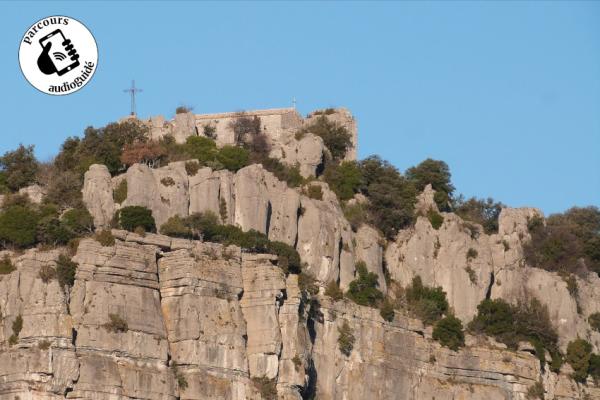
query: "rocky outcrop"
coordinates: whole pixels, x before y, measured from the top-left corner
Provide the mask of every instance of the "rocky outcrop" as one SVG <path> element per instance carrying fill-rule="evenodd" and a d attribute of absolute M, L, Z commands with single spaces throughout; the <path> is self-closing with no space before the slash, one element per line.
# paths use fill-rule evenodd
<path fill-rule="evenodd" d="M 93 218 L 95 227 L 102 227 L 109 226 L 115 211 L 115 203 L 113 199 L 113 187 L 110 173 L 105 165 L 93 164 L 84 175 L 84 184 L 82 192 L 83 201 Z"/>
<path fill-rule="evenodd" d="M 538 359 L 527 352 L 511 352 L 482 338 L 467 336 L 467 348 L 458 352 L 453 352 L 431 340 L 430 329 L 425 329 L 419 321 L 399 316 L 391 323 L 385 323 L 377 311 L 345 302 L 332 303 L 326 299 L 321 299 L 321 319 L 314 326 L 313 358 L 318 375 L 316 386 L 316 397 L 320 399 L 404 399 L 409 400 L 434 399 L 438 400 L 463 399 L 487 400 L 492 399 L 526 399 L 528 389 L 543 377 L 546 399 L 568 399 L 599 398 L 600 390 L 593 386 L 584 387 L 576 384 L 566 376 L 541 371 Z M 338 330 L 344 322 L 348 323 L 355 338 L 354 348 L 349 356 L 343 355 L 338 349 Z"/>
<path fill-rule="evenodd" d="M 575 384 L 565 373 L 557 375 L 542 369 L 537 358 L 527 351 L 511 352 L 488 338 L 467 336 L 467 347 L 454 353 L 431 339 L 431 328 L 398 312 L 392 322 L 383 321 L 377 309 L 358 306 L 345 300 L 334 302 L 322 295 L 310 304 L 300 293 L 297 275 L 285 276 L 272 255 L 243 253 L 239 248 L 150 234 L 143 236 L 114 229 L 115 245 L 104 247 L 92 239 L 82 239 L 72 260 L 78 264 L 74 287 L 62 289 L 54 278 L 44 283 L 39 272 L 46 267 L 55 268 L 61 250 L 46 251 L 30 250 L 12 258 L 17 270 L 0 278 L 0 306 L 3 314 L 0 335 L 0 398 L 57 399 L 260 399 L 266 385 L 275 390 L 279 399 L 298 400 L 302 398 L 337 399 L 393 398 L 410 399 L 525 399 L 528 388 L 541 379 L 548 398 L 568 400 L 600 399 L 600 390 L 591 381 L 587 385 Z M 348 357 L 338 350 L 338 330 L 346 320 L 356 341 Z M 13 334 L 12 324 L 20 314 L 24 326 L 11 346 L 7 338 Z M 594 297 L 599 281 L 581 282 L 583 295 Z M 111 315 L 118 315 L 126 327 L 111 324 Z M 598 305 L 583 303 L 584 312 L 591 312 Z"/>

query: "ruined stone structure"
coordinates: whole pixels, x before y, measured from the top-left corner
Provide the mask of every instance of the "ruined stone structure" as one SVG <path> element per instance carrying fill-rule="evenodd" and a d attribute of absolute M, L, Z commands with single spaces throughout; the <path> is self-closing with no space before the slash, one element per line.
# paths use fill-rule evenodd
<path fill-rule="evenodd" d="M 151 139 L 157 140 L 167 135 L 172 135 L 178 143 L 183 143 L 190 136 L 205 136 L 209 133 L 219 146 L 235 144 L 235 136 L 231 125 L 234 120 L 242 116 L 252 118 L 257 117 L 260 121 L 261 131 L 266 135 L 272 148 L 271 156 L 292 165 L 299 164 L 303 176 L 315 175 L 318 166 L 322 163 L 324 154 L 326 150 L 321 139 L 309 133 L 297 140 L 295 135 L 299 130 L 312 124 L 319 116 L 323 115 L 330 121 L 345 127 L 351 136 L 352 145 L 346 156 L 346 160 L 355 160 L 357 153 L 357 125 L 353 116 L 345 109 L 331 109 L 327 111 L 314 111 L 305 119 L 293 108 L 276 109 L 210 114 L 194 114 L 190 112 L 176 114 L 173 120 L 167 121 L 161 116 L 152 117 L 144 122 L 149 126 Z"/>

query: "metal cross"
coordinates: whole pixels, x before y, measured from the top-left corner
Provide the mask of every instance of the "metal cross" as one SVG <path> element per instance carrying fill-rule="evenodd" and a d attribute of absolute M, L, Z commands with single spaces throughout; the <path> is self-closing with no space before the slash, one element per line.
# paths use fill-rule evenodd
<path fill-rule="evenodd" d="M 135 87 L 135 82 L 133 79 L 132 82 L 131 88 L 123 90 L 125 91 L 123 92 L 130 93 L 131 99 L 131 115 L 134 116 L 136 115 L 136 106 L 135 97 L 136 93 L 142 92 L 144 90 Z"/>

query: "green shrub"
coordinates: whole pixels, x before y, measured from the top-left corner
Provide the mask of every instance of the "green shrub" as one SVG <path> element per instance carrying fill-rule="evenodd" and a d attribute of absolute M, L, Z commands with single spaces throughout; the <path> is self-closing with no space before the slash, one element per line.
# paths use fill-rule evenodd
<path fill-rule="evenodd" d="M 383 294 L 378 288 L 378 278 L 377 274 L 368 271 L 366 265 L 363 261 L 356 262 L 356 269 L 358 277 L 350 283 L 348 288 L 347 297 L 356 303 L 360 305 L 373 307 L 384 298 Z"/>
<path fill-rule="evenodd" d="M 34 154 L 34 146 L 23 146 L 21 143 L 16 150 L 5 152 L 3 156 L 0 156 L 0 170 L 2 173 L 2 185 L 12 191 L 16 191 L 31 184 L 35 181 L 36 174 L 39 168 L 39 164 Z"/>
<path fill-rule="evenodd" d="M 39 349 L 44 351 L 49 349 L 51 345 L 51 342 L 47 340 L 43 340 L 39 342 L 38 343 L 38 349 Z"/>
<path fill-rule="evenodd" d="M 451 174 L 448 165 L 443 161 L 427 159 L 414 167 L 409 168 L 406 172 L 406 176 L 408 180 L 412 181 L 418 191 L 423 191 L 427 184 L 431 184 L 436 193 L 434 198 L 439 209 L 443 211 L 449 211 L 452 195 L 455 189 L 451 182 Z"/>
<path fill-rule="evenodd" d="M 9 256 L 5 255 L 0 261 L 0 275 L 4 275 L 9 274 L 16 270 L 16 268 L 13 264 Z"/>
<path fill-rule="evenodd" d="M 189 161 L 185 163 L 185 167 L 186 173 L 190 176 L 195 176 L 200 168 L 200 164 L 198 162 L 194 161 Z"/>
<path fill-rule="evenodd" d="M 364 224 L 368 220 L 367 212 L 365 208 L 362 204 L 356 203 L 358 204 L 348 205 L 344 206 L 343 209 L 344 215 L 350 224 L 352 229 L 356 232 L 360 226 Z"/>
<path fill-rule="evenodd" d="M 451 315 L 450 315 L 443 318 L 436 323 L 433 330 L 432 338 L 438 341 L 443 345 L 455 351 L 464 346 L 465 342 L 462 323 L 459 319 Z"/>
<path fill-rule="evenodd" d="M 74 237 L 76 236 L 76 233 L 69 230 L 64 225 L 57 217 L 48 216 L 40 219 L 38 222 L 36 230 L 36 241 L 48 245 L 58 245 L 65 244 Z"/>
<path fill-rule="evenodd" d="M 191 229 L 186 225 L 184 219 L 176 215 L 171 217 L 161 226 L 159 230 L 161 234 L 173 237 L 188 238 L 192 238 L 193 236 Z"/>
<path fill-rule="evenodd" d="M 191 158 L 197 159 L 201 165 L 206 165 L 207 163 L 216 159 L 218 151 L 214 140 L 205 137 L 199 136 L 191 136 L 186 139 L 186 142 L 183 146 L 185 153 Z"/>
<path fill-rule="evenodd" d="M 442 225 L 444 221 L 444 217 L 433 209 L 430 209 L 427 214 L 427 217 L 432 227 L 436 230 L 438 230 Z"/>
<path fill-rule="evenodd" d="M 308 185 L 308 188 L 306 194 L 309 198 L 317 200 L 322 200 L 323 198 L 323 194 L 321 186 L 317 185 Z"/>
<path fill-rule="evenodd" d="M 123 333 L 128 331 L 128 325 L 126 321 L 122 317 L 117 314 L 109 314 L 109 321 L 103 325 L 106 330 L 113 333 Z"/>
<path fill-rule="evenodd" d="M 227 245 L 236 245 L 250 252 L 267 252 L 278 256 L 278 265 L 287 273 L 299 273 L 301 269 L 301 261 L 298 252 L 291 246 L 285 243 L 276 241 L 270 241 L 266 235 L 256 231 L 252 230 L 245 232 L 236 226 L 230 225 L 220 225 L 218 216 L 211 211 L 203 213 L 196 213 L 189 216 L 184 219 L 175 218 L 169 219 L 166 224 L 161 227 L 161 232 L 168 232 L 162 229 L 170 229 L 176 236 L 182 234 L 200 238 L 206 241 L 221 243 Z"/>
<path fill-rule="evenodd" d="M 386 298 L 381 302 L 380 309 L 380 314 L 383 319 L 389 322 L 393 321 L 395 313 L 394 311 L 394 307 L 391 301 L 387 298 Z"/>
<path fill-rule="evenodd" d="M 221 219 L 221 220 L 224 224 L 228 219 L 228 213 L 227 204 L 224 198 L 222 197 L 221 196 L 219 203 L 219 212 Z"/>
<path fill-rule="evenodd" d="M 316 282 L 316 278 L 311 273 L 307 272 L 301 272 L 298 277 L 298 281 L 299 287 L 302 291 L 313 296 L 319 293 L 319 288 Z"/>
<path fill-rule="evenodd" d="M 562 278 L 565 280 L 569 294 L 574 298 L 577 299 L 578 293 L 578 286 L 577 281 L 574 275 L 573 276 L 572 274 L 567 277 Z"/>
<path fill-rule="evenodd" d="M 388 239 L 393 239 L 399 230 L 410 226 L 414 220 L 414 207 L 416 200 L 416 191 L 413 183 L 404 178 L 394 166 L 376 156 L 370 156 L 359 163 L 363 181 L 361 192 L 369 199 L 368 208 L 369 223 L 379 228 Z"/>
<path fill-rule="evenodd" d="M 489 336 L 498 337 L 503 337 L 507 335 L 512 335 L 514 331 L 514 311 L 511 305 L 501 299 L 484 299 L 477 307 L 478 313 L 469 326 L 471 330 L 478 332 L 482 332 Z"/>
<path fill-rule="evenodd" d="M 553 368 L 560 367 L 560 362 L 557 344 L 558 336 L 551 322 L 547 307 L 543 306 L 537 299 L 533 298 L 527 303 L 523 303 L 513 306 L 500 299 L 493 300 L 485 299 L 478 306 L 478 314 L 468 326 L 471 331 L 483 333 L 492 336 L 512 349 L 516 349 L 519 341 L 528 341 L 536 347 L 536 353 L 541 361 L 545 361 L 545 349 L 549 351 L 552 357 Z"/>
<path fill-rule="evenodd" d="M 467 266 L 465 267 L 465 271 L 468 274 L 470 282 L 474 284 L 475 285 L 477 285 L 478 281 L 476 272 L 475 272 L 471 266 Z"/>
<path fill-rule="evenodd" d="M 296 354 L 292 359 L 292 361 L 294 365 L 296 371 L 299 372 L 302 366 L 302 361 L 298 354 Z"/>
<path fill-rule="evenodd" d="M 469 260 L 474 259 L 478 257 L 478 251 L 473 248 L 469 248 L 466 254 L 466 259 Z"/>
<path fill-rule="evenodd" d="M 128 192 L 127 180 L 123 179 L 119 184 L 113 191 L 113 198 L 115 202 L 120 204 L 124 202 L 127 198 Z"/>
<path fill-rule="evenodd" d="M 155 222 L 151 210 L 141 206 L 128 206 L 117 211 L 119 224 L 122 228 L 132 232 L 138 227 L 142 227 L 147 232 L 156 232 Z"/>
<path fill-rule="evenodd" d="M 544 396 L 545 392 L 542 381 L 538 381 L 529 387 L 527 391 L 526 398 L 529 400 L 544 400 Z"/>
<path fill-rule="evenodd" d="M 595 312 L 588 317 L 588 321 L 590 325 L 595 331 L 600 332 L 600 314 L 599 312 Z"/>
<path fill-rule="evenodd" d="M 460 216 L 463 220 L 468 221 L 482 225 L 486 234 L 491 234 L 498 233 L 498 221 L 499 215 L 504 205 L 500 202 L 495 202 L 492 198 L 480 199 L 473 197 L 467 200 L 466 201 L 462 195 L 460 197 L 454 200 L 452 206 L 453 212 Z"/>
<path fill-rule="evenodd" d="M 213 139 L 213 140 L 216 139 L 216 127 L 212 125 L 205 125 L 203 128 L 203 134 L 207 137 Z"/>
<path fill-rule="evenodd" d="M 99 242 L 102 246 L 107 247 L 114 246 L 115 242 L 115 239 L 110 230 L 101 230 L 95 234 L 94 239 Z"/>
<path fill-rule="evenodd" d="M 325 295 L 331 298 L 332 300 L 337 301 L 343 299 L 343 292 L 338 284 L 334 279 L 327 284 L 325 291 Z"/>
<path fill-rule="evenodd" d="M 93 218 L 89 212 L 86 208 L 75 208 L 69 210 L 64 213 L 61 219 L 61 224 L 70 232 L 75 236 L 78 236 L 92 232 L 93 232 L 94 226 Z"/>
<path fill-rule="evenodd" d="M 6 246 L 10 245 L 18 247 L 25 247 L 33 245 L 36 241 L 38 217 L 37 213 L 29 207 L 20 205 L 13 205 L 3 209 L 0 213 L 0 240 Z"/>
<path fill-rule="evenodd" d="M 217 156 L 217 160 L 222 164 L 225 169 L 235 172 L 244 167 L 249 165 L 249 161 L 250 157 L 248 150 L 238 146 L 224 145 L 220 150 Z"/>
<path fill-rule="evenodd" d="M 547 218 L 545 227 L 541 217 L 534 217 L 529 220 L 528 226 L 532 239 L 524 247 L 524 254 L 529 265 L 547 270 L 565 273 L 581 273 L 581 259 L 585 266 L 583 270 L 587 269 L 600 274 L 600 210 L 596 207 L 586 207 L 582 208 L 574 207 L 561 214 L 553 214 Z"/>
<path fill-rule="evenodd" d="M 276 379 L 270 379 L 265 376 L 262 377 L 253 377 L 252 380 L 254 386 L 261 396 L 261 399 L 268 400 L 277 400 L 277 396 Z"/>
<path fill-rule="evenodd" d="M 331 163 L 327 165 L 323 174 L 323 178 L 328 184 L 330 188 L 337 196 L 340 201 L 345 201 L 350 199 L 357 193 L 358 193 L 363 182 L 361 171 L 358 165 L 355 161 L 346 161 L 339 164 Z"/>
<path fill-rule="evenodd" d="M 185 391 L 188 387 L 188 383 L 186 377 L 178 369 L 176 364 L 173 364 L 172 367 L 173 373 L 177 382 L 178 386 L 180 390 Z"/>
<path fill-rule="evenodd" d="M 446 294 L 441 287 L 433 288 L 424 286 L 419 275 L 414 277 L 410 286 L 406 288 L 406 299 L 409 310 L 413 315 L 422 320 L 424 324 L 429 325 L 433 324 L 438 320 L 450 309 L 446 298 Z"/>
<path fill-rule="evenodd" d="M 23 326 L 23 319 L 21 315 L 18 315 L 15 319 L 12 324 L 12 328 L 13 334 L 11 335 L 9 339 L 9 343 L 11 346 L 17 344 L 18 342 L 18 338 Z"/>
<path fill-rule="evenodd" d="M 74 283 L 77 266 L 77 264 L 69 259 L 66 255 L 60 254 L 57 263 L 56 272 L 59 284 L 63 287 L 66 286 L 72 287 Z"/>
<path fill-rule="evenodd" d="M 570 364 L 573 370 L 572 378 L 579 382 L 585 382 L 590 364 L 590 360 L 592 352 L 592 347 L 590 343 L 582 339 L 577 339 L 570 342 L 567 347 L 566 361 Z"/>
<path fill-rule="evenodd" d="M 193 108 L 188 106 L 178 106 L 176 109 L 176 114 L 188 113 L 192 111 Z"/>
<path fill-rule="evenodd" d="M 352 148 L 352 137 L 345 127 L 335 122 L 330 122 L 327 117 L 321 115 L 309 126 L 301 130 L 304 132 L 309 132 L 321 137 L 325 145 L 329 150 L 334 160 L 339 160 L 344 158 L 349 148 Z"/>
<path fill-rule="evenodd" d="M 350 356 L 354 346 L 355 341 L 355 337 L 353 333 L 353 329 L 351 328 L 345 319 L 341 327 L 338 327 L 338 345 L 340 352 L 346 356 Z"/>
<path fill-rule="evenodd" d="M 173 178 L 171 177 L 163 177 L 160 181 L 163 186 L 165 186 L 169 187 L 175 185 L 175 182 Z"/>
<path fill-rule="evenodd" d="M 600 355 L 595 354 L 591 354 L 589 362 L 589 366 L 588 371 L 589 375 L 593 378 L 596 383 L 600 380 Z"/>
<path fill-rule="evenodd" d="M 265 157 L 255 161 L 261 164 L 268 171 L 272 173 L 281 181 L 286 182 L 289 187 L 297 187 L 304 183 L 305 181 L 301 174 L 298 166 L 288 166 L 284 164 L 278 160 L 273 158 L 267 158 Z"/>
<path fill-rule="evenodd" d="M 47 265 L 43 265 L 40 269 L 39 274 L 40 279 L 45 283 L 47 283 L 56 278 L 56 271 L 54 268 Z"/>

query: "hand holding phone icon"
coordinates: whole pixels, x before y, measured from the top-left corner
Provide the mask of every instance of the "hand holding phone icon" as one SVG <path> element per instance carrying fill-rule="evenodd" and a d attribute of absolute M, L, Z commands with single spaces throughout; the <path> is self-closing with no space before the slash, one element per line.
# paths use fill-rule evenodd
<path fill-rule="evenodd" d="M 61 30 L 58 29 L 43 37 L 39 42 L 43 49 L 37 61 L 40 71 L 47 75 L 55 73 L 61 76 L 79 66 L 79 56 L 71 41 L 65 37 Z M 53 52 L 49 52 L 52 48 Z"/>

